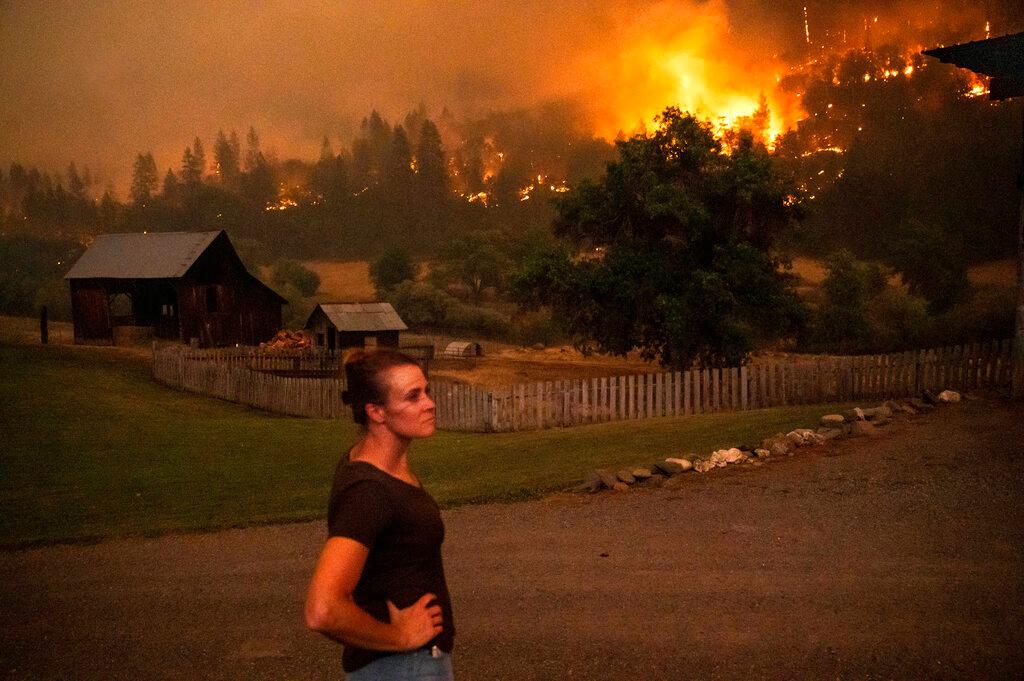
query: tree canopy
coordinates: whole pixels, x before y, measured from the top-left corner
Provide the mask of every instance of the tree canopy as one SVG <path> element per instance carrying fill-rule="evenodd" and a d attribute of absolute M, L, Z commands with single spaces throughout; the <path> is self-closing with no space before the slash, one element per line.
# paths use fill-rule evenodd
<path fill-rule="evenodd" d="M 559 202 L 554 232 L 564 240 L 561 247 L 529 258 L 513 284 L 522 303 L 548 304 L 565 323 L 581 350 L 624 354 L 636 348 L 646 357 L 673 366 L 734 364 L 743 361 L 758 343 L 783 337 L 796 330 L 803 318 L 803 308 L 769 249 L 777 233 L 797 216 L 798 202 L 795 192 L 775 169 L 767 150 L 748 134 L 739 134 L 728 149 L 713 133 L 709 125 L 670 106 L 660 115 L 657 130 L 618 142 L 620 160 L 609 164 L 601 183 L 585 182 Z"/>

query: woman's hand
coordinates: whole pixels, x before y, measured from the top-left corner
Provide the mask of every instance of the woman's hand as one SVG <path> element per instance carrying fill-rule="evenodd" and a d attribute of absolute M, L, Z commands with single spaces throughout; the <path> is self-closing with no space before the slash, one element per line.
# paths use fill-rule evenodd
<path fill-rule="evenodd" d="M 443 617 L 441 607 L 435 603 L 431 604 L 436 598 L 435 594 L 427 593 L 407 608 L 399 609 L 391 601 L 387 601 L 390 623 L 397 631 L 403 650 L 412 650 L 422 647 L 442 631 L 442 623 Z"/>

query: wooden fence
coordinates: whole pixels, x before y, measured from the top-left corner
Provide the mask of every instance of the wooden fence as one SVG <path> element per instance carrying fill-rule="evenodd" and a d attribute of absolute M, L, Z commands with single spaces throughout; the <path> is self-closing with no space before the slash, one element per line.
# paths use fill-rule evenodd
<path fill-rule="evenodd" d="M 431 381 L 439 428 L 466 431 L 518 431 L 613 421 L 864 399 L 876 400 L 919 395 L 923 390 L 1009 388 L 1012 378 L 1010 343 L 1006 341 L 883 355 L 808 358 L 789 361 L 759 362 L 746 366 L 555 381 L 490 388 Z M 344 385 L 340 378 L 297 378 L 273 373 L 323 370 L 325 361 L 312 352 L 283 357 L 245 350 L 200 350 L 169 348 L 154 351 L 154 377 L 162 383 L 275 412 L 299 416 L 337 418 L 349 415 L 339 398 Z"/>

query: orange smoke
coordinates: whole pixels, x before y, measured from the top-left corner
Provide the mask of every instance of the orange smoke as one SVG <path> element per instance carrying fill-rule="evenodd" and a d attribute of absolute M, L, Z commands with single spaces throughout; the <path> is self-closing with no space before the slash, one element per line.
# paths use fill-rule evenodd
<path fill-rule="evenodd" d="M 592 97 L 596 103 L 595 128 L 600 136 L 611 139 L 622 133 L 629 134 L 650 127 L 654 117 L 667 106 L 673 105 L 710 121 L 719 131 L 737 126 L 752 128 L 769 143 L 800 119 L 798 102 L 775 88 L 784 67 L 780 61 L 766 58 L 764 46 L 731 45 L 727 9 L 723 0 L 714 0 L 700 5 L 676 2 L 662 2 L 626 19 L 624 27 L 614 33 L 618 45 L 608 45 L 611 51 L 595 59 L 591 69 L 595 75 Z"/>

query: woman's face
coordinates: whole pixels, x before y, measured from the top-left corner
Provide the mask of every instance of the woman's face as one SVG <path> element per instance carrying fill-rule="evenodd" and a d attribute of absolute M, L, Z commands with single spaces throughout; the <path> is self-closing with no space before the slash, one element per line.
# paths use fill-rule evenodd
<path fill-rule="evenodd" d="M 408 439 L 427 437 L 435 432 L 435 404 L 430 395 L 427 380 L 420 368 L 416 366 L 405 365 L 392 368 L 385 373 L 388 395 L 384 406 L 385 425 L 395 434 Z"/>

